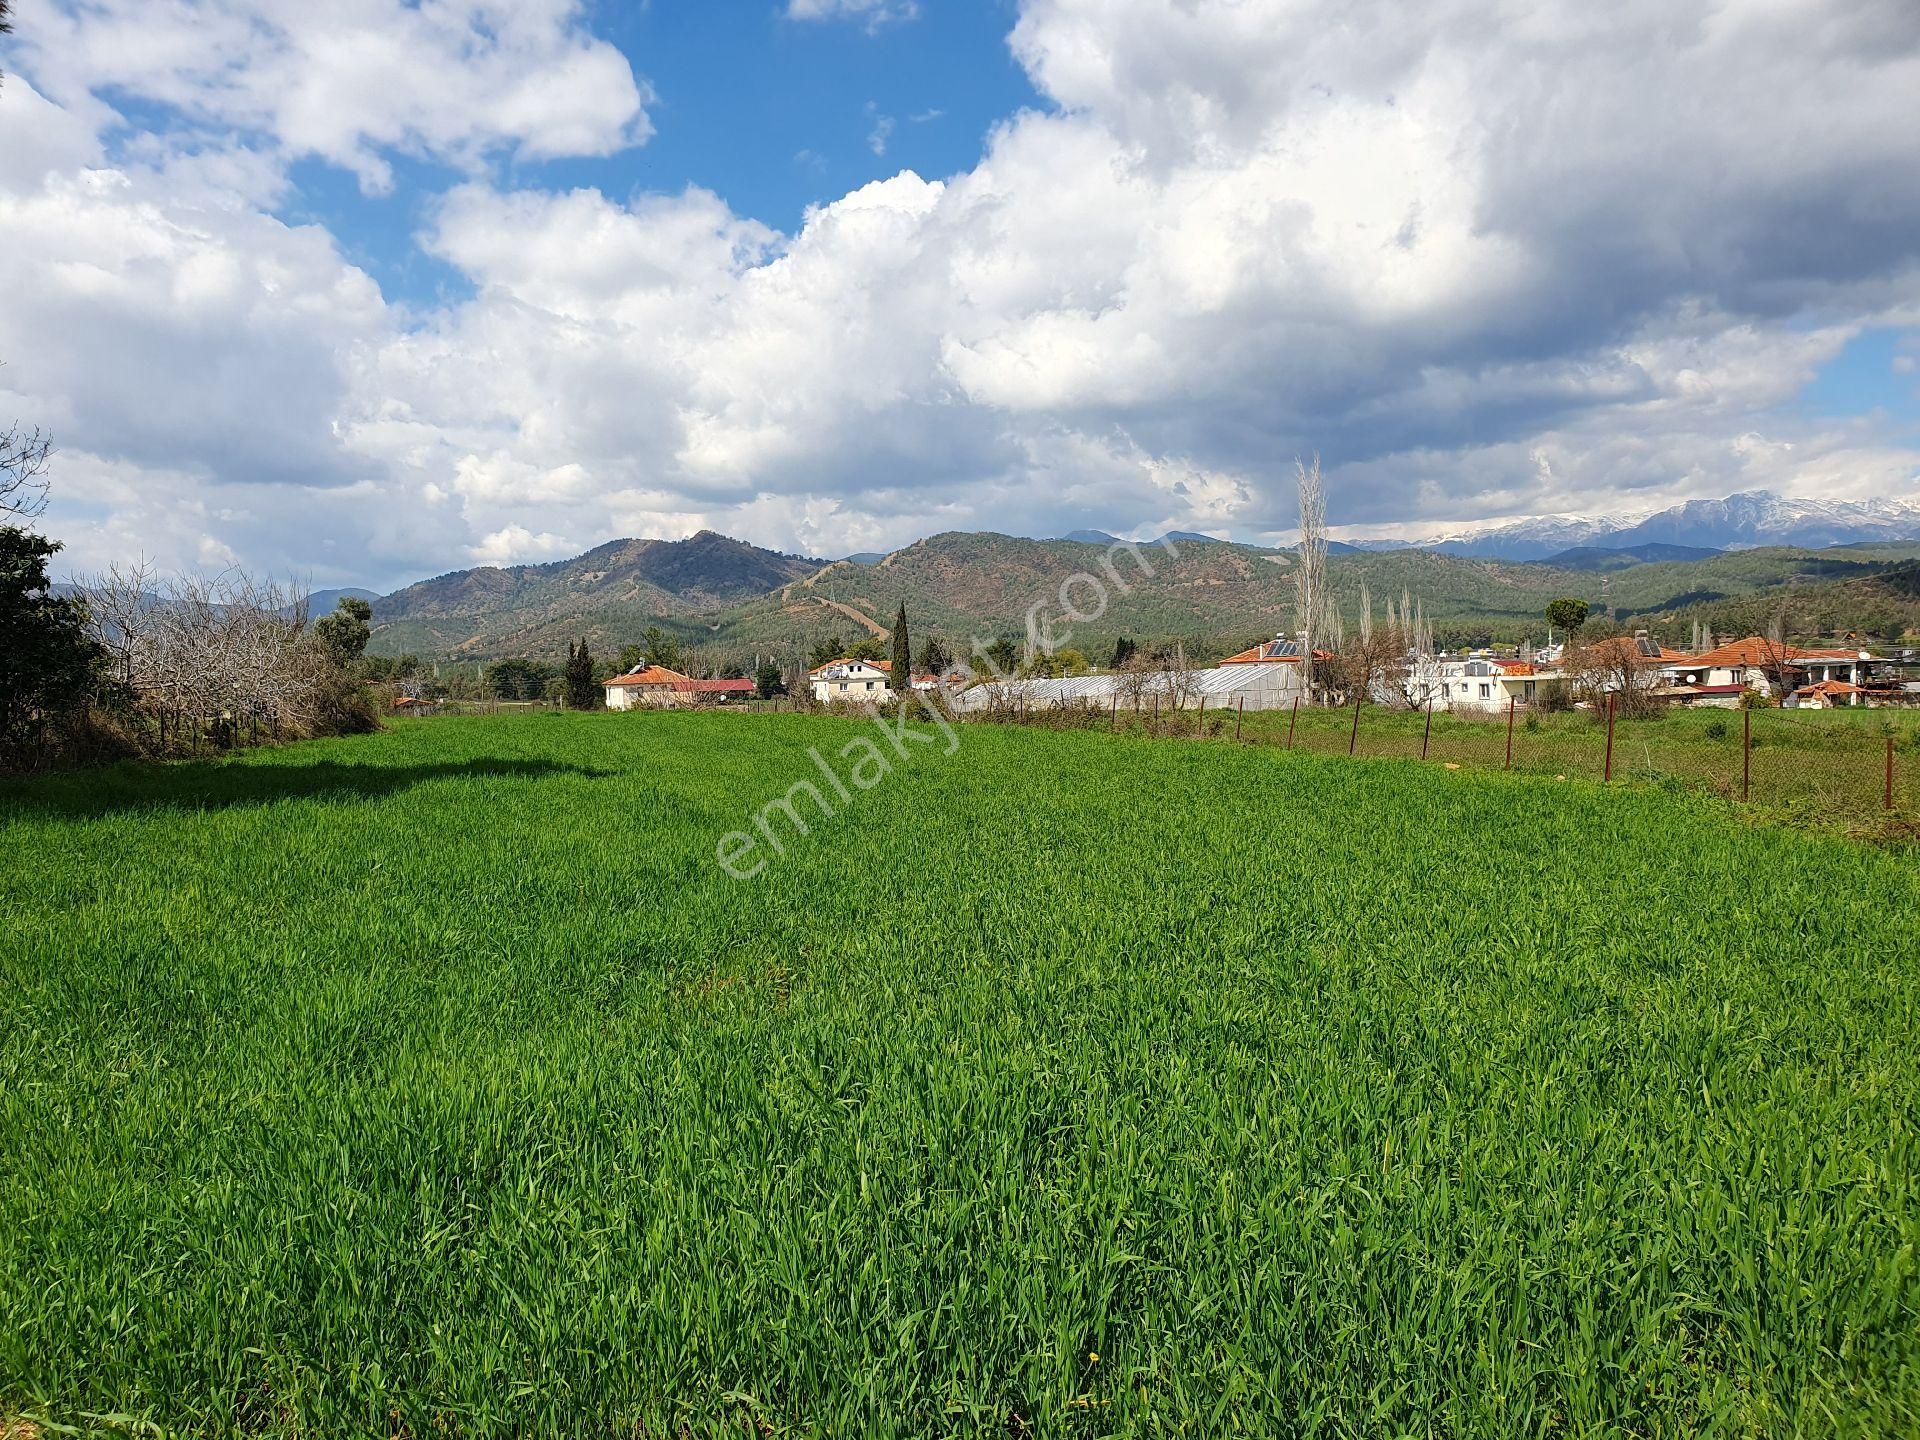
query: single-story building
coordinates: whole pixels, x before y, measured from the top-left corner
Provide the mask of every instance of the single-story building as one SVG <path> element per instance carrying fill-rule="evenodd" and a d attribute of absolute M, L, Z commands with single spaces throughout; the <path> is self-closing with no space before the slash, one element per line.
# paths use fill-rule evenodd
<path fill-rule="evenodd" d="M 1797 708 L 1824 709 L 1860 705 L 1864 692 L 1863 688 L 1844 681 L 1824 680 L 1801 687 L 1793 692 L 1791 703 Z"/>
<path fill-rule="evenodd" d="M 613 677 L 604 682 L 605 702 L 609 710 L 624 710 L 646 707 L 666 707 L 678 703 L 678 686 L 690 683 L 690 677 L 658 665 L 647 665 L 637 670 Z"/>
<path fill-rule="evenodd" d="M 1723 644 L 1699 654 L 1676 656 L 1661 667 L 1671 683 L 1686 686 L 1738 685 L 1772 697 L 1784 675 L 1789 694 L 1803 687 L 1833 680 L 1857 687 L 1866 679 L 1874 658 L 1867 651 L 1841 648 L 1806 648 L 1774 642 L 1757 635 Z M 1840 703 L 1856 703 L 1857 695 Z"/>
<path fill-rule="evenodd" d="M 756 689 L 753 681 L 745 678 L 725 679 L 698 679 L 658 666 L 646 666 L 639 670 L 610 678 L 604 685 L 607 709 L 616 710 L 643 708 L 670 708 L 704 704 L 731 703 L 751 697 Z"/>
<path fill-rule="evenodd" d="M 1123 710 L 1223 710 L 1239 708 L 1251 711 L 1286 708 L 1304 693 L 1299 661 L 1266 662 L 1238 661 L 1212 668 L 1172 672 L 1151 670 L 1110 672 L 1046 679 L 989 680 L 951 695 L 952 703 L 961 710 L 984 710 L 999 705 L 1040 709 L 1074 707 Z"/>

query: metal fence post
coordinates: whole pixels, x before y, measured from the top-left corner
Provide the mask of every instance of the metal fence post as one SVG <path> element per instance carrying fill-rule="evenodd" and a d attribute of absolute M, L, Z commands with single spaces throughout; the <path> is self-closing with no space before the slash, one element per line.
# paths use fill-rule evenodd
<path fill-rule="evenodd" d="M 1237 743 L 1241 738 L 1241 726 L 1244 709 L 1244 696 L 1239 696 L 1236 702 L 1235 727 L 1235 739 Z"/>
<path fill-rule="evenodd" d="M 1350 738 L 1349 757 L 1353 758 L 1357 745 L 1357 733 L 1363 696 L 1356 698 L 1355 708 Z"/>
<path fill-rule="evenodd" d="M 1287 749 L 1292 750 L 1294 743 L 1294 736 L 1300 702 L 1300 696 L 1297 694 L 1292 707 L 1287 743 Z"/>
<path fill-rule="evenodd" d="M 1421 755 L 1423 761 L 1427 760 L 1430 740 L 1434 701 L 1431 695 L 1427 703 Z"/>
<path fill-rule="evenodd" d="M 1746 804 L 1750 795 L 1751 767 L 1751 709 L 1743 708 L 1743 751 L 1742 802 Z"/>

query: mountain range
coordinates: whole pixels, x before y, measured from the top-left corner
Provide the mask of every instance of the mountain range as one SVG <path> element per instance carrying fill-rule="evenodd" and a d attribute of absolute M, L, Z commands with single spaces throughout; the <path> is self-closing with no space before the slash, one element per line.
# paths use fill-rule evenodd
<path fill-rule="evenodd" d="M 1714 500 L 1695 500 L 1655 512 L 1586 516 L 1556 516 L 1522 520 L 1441 535 L 1419 542 L 1355 542 L 1365 549 L 1421 548 L 1445 553 L 1522 561 L 1544 560 L 1571 549 L 1603 548 L 1618 551 L 1655 543 L 1716 551 L 1774 545 L 1807 548 L 1920 539 L 1920 497 L 1888 497 L 1859 502 L 1783 497 L 1767 491 L 1753 491 Z"/>
<path fill-rule="evenodd" d="M 1115 537 L 1090 528 L 1048 541 L 981 532 L 945 532 L 887 554 L 859 553 L 834 562 L 768 550 L 706 530 L 684 540 L 620 539 L 553 563 L 457 570 L 373 599 L 375 653 L 464 658 L 559 654 L 576 635 L 603 653 L 634 642 L 650 624 L 730 658 L 785 651 L 827 636 L 882 632 L 904 601 L 919 633 L 932 629 L 955 642 L 1025 631 L 1031 606 L 1058 614 L 1060 588 L 1076 575 L 1099 574 Z M 1807 609 L 1808 617 L 1841 615 L 1848 606 L 1905 612 L 1905 590 L 1861 584 L 1920 556 L 1920 504 L 1898 499 L 1857 503 L 1788 499 L 1756 491 L 1637 516 L 1555 517 L 1441 537 L 1427 546 L 1331 543 L 1329 583 L 1349 623 L 1358 623 L 1363 593 L 1376 604 L 1411 595 L 1437 624 L 1461 635 L 1519 635 L 1560 595 L 1578 596 L 1616 619 L 1675 617 L 1754 596 L 1793 594 L 1815 607 L 1820 588 L 1852 584 L 1838 610 Z M 1124 587 L 1107 586 L 1100 612 L 1073 626 L 1077 643 L 1100 649 L 1122 633 L 1136 638 L 1262 636 L 1292 624 L 1296 553 L 1175 530 L 1141 546 L 1151 572 L 1135 576 L 1123 558 Z M 351 592 L 330 590 L 314 596 L 314 614 Z"/>
<path fill-rule="evenodd" d="M 684 540 L 626 539 L 611 541 L 573 558 L 535 565 L 489 566 L 453 572 L 413 584 L 373 602 L 377 653 L 493 656 L 561 649 L 563 636 L 583 635 L 602 648 L 636 640 L 646 625 L 670 620 L 696 626 L 698 617 L 720 612 L 819 571 L 825 561 L 767 550 L 708 530 Z"/>
<path fill-rule="evenodd" d="M 852 559 L 823 564 L 707 533 L 682 541 L 619 541 L 553 564 L 453 572 L 375 601 L 373 653 L 481 660 L 513 655 L 558 656 L 576 636 L 607 656 L 657 624 L 695 651 L 695 664 L 745 663 L 765 654 L 793 657 L 817 641 L 883 634 L 904 602 L 917 635 L 938 633 L 954 648 L 1028 631 L 1030 612 L 1051 626 L 1054 640 L 1101 659 L 1121 634 L 1147 641 L 1184 638 L 1193 654 L 1222 653 L 1293 625 L 1297 554 L 1222 542 L 1142 549 L 1145 570 L 1123 557 L 1113 562 L 1122 583 L 1074 578 L 1108 576 L 1105 544 L 947 531 L 868 563 Z M 1443 641 L 1480 643 L 1538 632 L 1547 602 L 1571 594 L 1621 622 L 1662 625 L 1681 637 L 1691 617 L 1720 626 L 1718 606 L 1791 594 L 1797 630 L 1880 627 L 1906 616 L 1920 629 L 1920 603 L 1901 588 L 1862 586 L 1920 558 L 1920 542 L 1814 550 L 1784 547 L 1705 553 L 1650 545 L 1637 552 L 1577 551 L 1556 564 L 1502 561 L 1423 550 L 1349 551 L 1328 557 L 1327 582 L 1348 626 L 1358 625 L 1367 595 L 1377 615 L 1386 599 L 1416 598 Z M 1062 593 L 1083 609 L 1078 621 L 1066 614 Z"/>

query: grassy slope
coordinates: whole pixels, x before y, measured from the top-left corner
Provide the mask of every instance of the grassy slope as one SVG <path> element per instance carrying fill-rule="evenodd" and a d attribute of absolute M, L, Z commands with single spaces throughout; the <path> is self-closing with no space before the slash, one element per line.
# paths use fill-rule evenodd
<path fill-rule="evenodd" d="M 0 869 L 0 1134 L 0 1408 L 150 1415 L 198 1433 L 383 1434 L 733 1433 L 748 1414 L 780 1433 L 1035 1433 L 1354 1431 L 1900 1433 L 1920 1422 L 1918 954 L 1895 938 L 1920 899 L 1911 859 L 1773 829 L 1654 793 L 1088 735 L 969 727 L 958 756 L 920 758 L 744 886 L 716 871 L 713 841 L 862 726 L 796 716 L 547 716 L 429 721 L 217 766 L 60 778 L 0 791 L 6 853 L 35 859 Z"/>

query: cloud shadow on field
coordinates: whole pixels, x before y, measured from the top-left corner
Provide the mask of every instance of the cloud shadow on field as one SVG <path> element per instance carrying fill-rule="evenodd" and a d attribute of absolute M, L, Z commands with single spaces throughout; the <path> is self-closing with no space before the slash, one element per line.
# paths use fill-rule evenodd
<path fill-rule="evenodd" d="M 162 809 L 214 810 L 307 798 L 381 799 L 418 785 L 442 780 L 502 778 L 535 780 L 565 775 L 604 779 L 619 772 L 545 760 L 482 757 L 458 762 L 397 766 L 319 761 L 306 764 L 260 764 L 218 760 L 168 763 L 128 762 L 101 769 L 0 781 L 0 817 L 86 819 L 115 813 Z"/>

